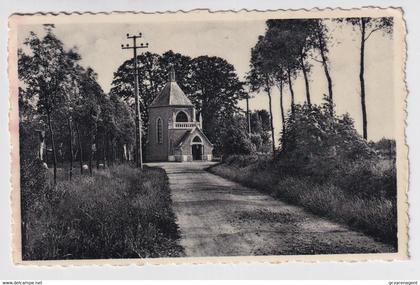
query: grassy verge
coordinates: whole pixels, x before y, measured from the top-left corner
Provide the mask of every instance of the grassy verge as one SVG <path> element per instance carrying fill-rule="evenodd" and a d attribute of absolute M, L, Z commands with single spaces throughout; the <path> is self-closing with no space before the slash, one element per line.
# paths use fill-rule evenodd
<path fill-rule="evenodd" d="M 23 233 L 23 260 L 74 259 L 134 258 L 183 256 L 183 249 L 178 243 L 179 235 L 171 205 L 170 192 L 166 175 L 164 170 L 156 168 L 145 168 L 142 172 L 127 165 L 119 165 L 103 170 L 95 171 L 92 177 L 88 175 L 77 175 L 70 181 L 59 181 L 55 187 L 46 182 L 49 176 L 46 170 L 35 162 L 31 165 L 23 165 L 21 178 Z"/>
<path fill-rule="evenodd" d="M 397 246 L 397 224 L 396 199 L 382 194 L 379 188 L 387 187 L 386 175 L 370 173 L 368 178 L 362 177 L 355 171 L 355 177 L 351 177 L 351 173 L 342 177 L 331 177 L 321 182 L 315 181 L 310 177 L 286 174 L 279 169 L 274 162 L 270 162 L 267 158 L 243 157 L 238 156 L 226 162 L 212 166 L 208 170 L 215 174 L 240 183 L 247 186 L 256 188 L 275 197 L 301 206 L 314 213 L 347 225 L 363 232 L 395 247 Z M 376 194 L 359 193 L 355 194 L 351 190 L 365 187 Z"/>

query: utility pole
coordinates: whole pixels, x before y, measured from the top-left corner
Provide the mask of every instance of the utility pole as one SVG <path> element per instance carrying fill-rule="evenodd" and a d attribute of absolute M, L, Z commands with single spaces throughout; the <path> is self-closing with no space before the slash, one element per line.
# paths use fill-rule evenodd
<path fill-rule="evenodd" d="M 247 123 L 248 135 L 251 136 L 251 122 L 249 106 L 249 98 L 250 98 L 249 94 L 247 94 L 246 99 L 246 111 Z"/>
<path fill-rule="evenodd" d="M 133 41 L 132 47 L 128 44 L 124 45 L 120 45 L 122 49 L 132 49 L 133 51 L 134 67 L 135 71 L 134 76 L 135 74 L 135 109 L 135 114 L 136 118 L 135 123 L 136 127 L 135 136 L 135 155 L 136 167 L 143 169 L 142 150 L 142 131 L 141 133 L 142 125 L 140 113 L 139 91 L 138 80 L 138 72 L 137 53 L 137 49 L 148 48 L 148 43 L 144 44 L 137 45 L 137 39 L 142 38 L 142 32 L 137 35 L 131 35 L 127 33 L 127 39 L 132 39 Z"/>

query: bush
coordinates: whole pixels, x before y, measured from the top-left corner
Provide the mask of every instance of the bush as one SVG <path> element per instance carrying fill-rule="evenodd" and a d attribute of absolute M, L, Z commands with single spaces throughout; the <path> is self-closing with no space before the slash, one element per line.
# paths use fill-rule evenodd
<path fill-rule="evenodd" d="M 247 155 L 255 153 L 256 149 L 254 144 L 251 141 L 249 137 L 245 131 L 241 128 L 235 125 L 233 125 L 228 127 L 223 137 L 223 154 L 226 156 L 232 155 L 239 154 Z"/>
<path fill-rule="evenodd" d="M 21 208 L 21 218 L 22 240 L 22 247 L 25 249 L 31 236 L 29 229 L 35 228 L 37 221 L 42 214 L 41 210 L 50 192 L 49 193 L 50 186 L 48 182 L 48 172 L 39 159 L 31 160 L 21 159 L 20 165 L 21 171 L 20 170 Z"/>
<path fill-rule="evenodd" d="M 250 136 L 250 140 L 251 142 L 254 146 L 257 151 L 261 150 L 261 149 L 263 145 L 263 140 L 260 134 L 252 133 Z"/>
<path fill-rule="evenodd" d="M 37 206 L 27 211 L 25 220 L 27 227 L 25 232 L 26 242 L 23 247 L 23 259 L 43 260 L 47 259 L 137 258 L 178 256 L 183 254 L 182 249 L 178 244 L 179 235 L 171 205 L 170 193 L 166 174 L 162 169 L 152 168 L 146 168 L 142 171 L 132 168 L 127 165 L 120 165 L 111 168 L 94 172 L 93 177 L 87 176 L 75 176 L 72 181 L 59 181 L 55 187 L 47 187 L 44 192 L 35 195 L 34 200 Z M 32 191 L 31 184 L 22 184 L 22 192 Z M 28 172 L 29 176 L 34 172 Z"/>
<path fill-rule="evenodd" d="M 377 166 L 380 165 L 379 160 L 362 160 L 344 165 L 344 167 L 338 171 L 331 173 L 329 180 L 342 189 L 348 194 L 352 195 L 356 195 L 361 198 L 385 198 L 391 200 L 396 200 L 396 188 L 397 190 L 395 165 L 389 168 L 381 169 Z"/>
<path fill-rule="evenodd" d="M 361 136 L 357 132 L 354 127 L 353 120 L 347 115 L 339 117 L 331 114 L 328 105 L 319 106 L 315 105 L 310 106 L 306 105 L 296 105 L 294 114 L 290 114 L 287 120 L 285 131 L 282 138 L 282 149 L 278 158 L 279 164 L 284 165 L 286 170 L 290 170 L 290 173 L 297 173 L 314 177 L 321 181 L 345 164 L 360 160 L 368 160 L 375 157 L 375 152 Z"/>
<path fill-rule="evenodd" d="M 380 154 L 383 156 L 388 157 L 391 159 L 395 159 L 396 157 L 396 142 L 397 141 L 389 139 L 383 138 L 377 142 L 370 142 L 369 145 L 373 148 Z"/>

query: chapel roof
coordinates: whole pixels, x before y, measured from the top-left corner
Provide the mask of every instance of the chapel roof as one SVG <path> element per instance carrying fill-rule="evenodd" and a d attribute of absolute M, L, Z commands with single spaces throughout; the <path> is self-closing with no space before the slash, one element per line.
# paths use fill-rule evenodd
<path fill-rule="evenodd" d="M 197 127 L 194 128 L 194 129 L 186 131 L 180 139 L 176 144 L 177 148 L 178 147 L 182 146 L 189 137 L 194 135 L 197 133 L 199 133 L 204 140 L 205 140 L 211 145 L 213 145 L 201 129 Z"/>
<path fill-rule="evenodd" d="M 173 106 L 193 106 L 192 102 L 188 98 L 182 90 L 177 83 L 175 79 L 175 71 L 172 65 L 169 76 L 169 80 L 157 96 L 150 105 L 149 107 Z"/>

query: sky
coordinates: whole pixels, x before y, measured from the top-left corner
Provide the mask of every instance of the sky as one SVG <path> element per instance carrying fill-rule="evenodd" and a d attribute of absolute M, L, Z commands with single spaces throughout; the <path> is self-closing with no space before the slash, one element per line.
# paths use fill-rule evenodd
<path fill-rule="evenodd" d="M 126 33 L 135 34 L 142 32 L 144 43 L 149 43 L 148 51 L 161 54 L 169 50 L 193 57 L 205 55 L 222 57 L 234 66 L 240 79 L 244 80 L 249 68 L 250 51 L 257 41 L 258 36 L 265 33 L 265 20 L 242 20 L 240 21 L 197 21 L 193 23 L 186 21 L 154 21 L 138 23 L 94 23 L 72 24 L 56 24 L 55 34 L 64 44 L 66 48 L 77 48 L 82 57 L 81 64 L 86 67 L 91 66 L 98 74 L 98 81 L 106 93 L 110 90 L 113 74 L 121 64 L 132 56 L 132 50 L 121 50 L 121 44 L 131 43 L 126 39 Z M 369 140 L 378 140 L 383 137 L 395 138 L 395 112 L 394 75 L 393 38 L 376 31 L 368 40 L 365 53 L 366 61 L 365 67 L 366 97 Z M 360 100 L 359 64 L 360 58 L 360 35 L 351 26 L 328 22 L 332 40 L 329 46 L 330 71 L 333 83 L 334 99 L 338 114 L 349 113 L 354 120 L 357 129 L 361 134 L 362 126 Z M 318 61 L 311 59 L 310 89 L 313 103 L 321 104 L 323 95 L 328 93 L 327 84 L 322 66 Z M 276 139 L 278 139 L 281 128 L 279 93 L 277 89 L 273 87 L 273 116 Z M 39 35 L 43 35 L 42 25 L 21 25 L 18 31 L 18 47 L 22 47 L 25 39 L 32 30 Z M 251 94 L 250 106 L 251 110 L 268 109 L 268 96 L 264 92 Z M 295 96 L 297 103 L 303 103 L 306 95 L 303 77 L 299 76 L 294 83 Z M 285 92 L 285 106 L 290 107 L 289 93 L 286 87 Z M 241 101 L 238 106 L 245 109 L 245 102 Z M 315 54 L 314 58 L 319 60 L 319 56 Z"/>

